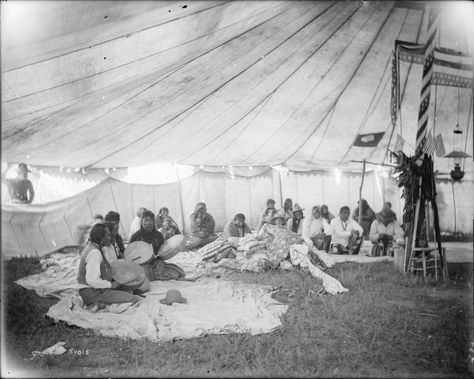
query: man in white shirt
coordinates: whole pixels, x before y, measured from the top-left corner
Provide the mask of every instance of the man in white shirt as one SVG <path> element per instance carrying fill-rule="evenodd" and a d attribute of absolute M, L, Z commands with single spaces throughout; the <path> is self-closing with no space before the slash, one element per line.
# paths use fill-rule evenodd
<path fill-rule="evenodd" d="M 348 206 L 344 206 L 340 209 L 339 216 L 333 219 L 330 224 L 332 237 L 330 251 L 334 253 L 343 254 L 357 254 L 363 241 L 363 228 L 354 220 L 350 218 L 350 209 Z"/>

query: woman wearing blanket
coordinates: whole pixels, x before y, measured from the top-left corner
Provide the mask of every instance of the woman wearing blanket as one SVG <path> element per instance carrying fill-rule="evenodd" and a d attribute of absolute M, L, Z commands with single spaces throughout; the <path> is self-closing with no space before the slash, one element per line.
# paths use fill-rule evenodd
<path fill-rule="evenodd" d="M 302 234 L 302 236 L 305 242 L 310 249 L 314 246 L 318 250 L 323 250 L 327 251 L 326 244 L 329 245 L 327 237 L 330 233 L 330 225 L 325 218 L 322 217 L 320 207 L 315 205 L 312 209 L 312 215 L 304 220 Z"/>
<path fill-rule="evenodd" d="M 239 213 L 234 216 L 233 220 L 226 224 L 222 234 L 222 238 L 227 239 L 230 237 L 243 237 L 247 234 L 251 233 L 249 226 L 245 222 L 245 218 L 244 214 Z"/>
<path fill-rule="evenodd" d="M 165 263 L 165 260 L 170 259 L 182 250 L 183 235 L 175 235 L 171 237 L 165 242 L 164 238 L 160 232 L 155 229 L 155 217 L 152 211 L 147 210 L 142 213 L 141 229 L 132 235 L 130 240 L 130 244 L 136 241 L 143 241 L 152 245 L 153 249 L 153 256 L 150 260 L 143 264 L 147 278 L 151 281 L 158 280 L 177 280 L 185 277 L 185 273 L 181 268 L 173 264 Z"/>
<path fill-rule="evenodd" d="M 89 236 L 89 242 L 83 251 L 79 265 L 77 281 L 84 287 L 79 289 L 79 293 L 85 305 L 89 306 L 94 304 L 101 305 L 120 303 L 135 303 L 140 300 L 140 297 L 127 291 L 120 290 L 121 285 L 113 279 L 110 265 L 104 257 L 103 252 L 103 248 L 110 245 L 110 232 L 105 224 L 99 223 L 93 226 Z"/>
<path fill-rule="evenodd" d="M 204 246 L 216 240 L 218 236 L 214 234 L 215 230 L 215 222 L 213 216 L 207 212 L 207 208 L 205 202 L 200 202 L 196 205 L 195 209 L 190 218 L 190 223 L 191 237 L 186 244 L 186 248 L 190 249 L 199 248 Z"/>
<path fill-rule="evenodd" d="M 295 233 L 288 230 L 285 226 L 286 216 L 279 212 L 274 215 L 272 220 L 275 224 L 270 224 L 268 223 L 264 224 L 257 236 L 257 239 L 264 239 L 267 244 L 268 256 L 272 264 L 273 268 L 277 268 L 283 260 L 289 256 L 290 250 L 290 246 L 294 244 L 298 244 L 303 242 L 302 238 Z"/>

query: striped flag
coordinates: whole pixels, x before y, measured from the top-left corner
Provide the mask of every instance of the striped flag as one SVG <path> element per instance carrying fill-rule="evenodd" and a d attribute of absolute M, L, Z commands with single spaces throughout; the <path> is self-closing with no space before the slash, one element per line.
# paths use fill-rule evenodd
<path fill-rule="evenodd" d="M 403 151 L 403 148 L 405 141 L 401 135 L 399 134 L 397 134 L 396 140 L 394 148 L 394 152 Z"/>
<path fill-rule="evenodd" d="M 432 81 L 432 85 L 439 85 L 466 88 L 471 88 L 473 82 L 472 71 L 473 73 L 472 57 L 461 52 L 446 48 L 440 47 L 434 49 L 434 65 Z M 421 44 L 417 44 L 396 40 L 396 47 L 398 50 L 398 60 L 411 63 L 423 64 L 423 60 L 425 51 L 425 45 Z"/>
<path fill-rule="evenodd" d="M 435 41 L 438 33 L 439 17 L 439 10 L 433 6 L 430 9 L 428 23 L 428 39 L 426 43 L 426 47 L 424 53 L 424 59 L 423 70 L 422 85 L 418 118 L 418 127 L 416 137 L 415 154 L 425 151 L 424 147 L 427 141 L 426 141 L 428 118 L 428 110 L 430 102 L 431 86 L 431 82 L 433 74 L 434 58 L 434 51 Z"/>
<path fill-rule="evenodd" d="M 437 157 L 441 157 L 445 155 L 445 153 L 446 153 L 444 144 L 441 133 L 440 135 L 439 133 L 435 138 L 435 148 Z"/>
<path fill-rule="evenodd" d="M 423 145 L 423 149 L 422 151 L 431 157 L 432 156 L 435 149 L 435 141 L 432 136 L 431 132 L 430 130 L 425 138 L 425 144 Z"/>

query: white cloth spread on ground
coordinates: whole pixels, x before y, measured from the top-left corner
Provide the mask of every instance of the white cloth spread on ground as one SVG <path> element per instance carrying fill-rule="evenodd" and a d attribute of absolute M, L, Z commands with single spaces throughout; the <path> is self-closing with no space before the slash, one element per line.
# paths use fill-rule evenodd
<path fill-rule="evenodd" d="M 76 293 L 62 299 L 50 308 L 47 315 L 57 321 L 61 320 L 73 325 L 94 330 L 102 335 L 135 339 L 145 338 L 154 341 L 158 341 L 198 337 L 211 334 L 248 333 L 253 335 L 271 332 L 281 326 L 280 318 L 289 307 L 271 298 L 271 287 L 207 278 L 196 282 L 170 281 L 152 281 L 150 290 L 140 302 L 122 309 L 118 312 L 103 311 L 91 312 L 83 308 L 81 299 Z M 169 289 L 178 289 L 187 300 L 186 304 L 175 303 L 170 306 L 160 303 Z"/>
<path fill-rule="evenodd" d="M 195 282 L 187 281 L 152 281 L 150 290 L 140 302 L 134 305 L 128 304 L 121 304 L 109 306 L 102 310 L 92 312 L 83 306 L 82 301 L 77 291 L 78 285 L 76 278 L 80 255 L 76 253 L 54 253 L 48 258 L 40 260 L 46 271 L 21 279 L 15 282 L 28 289 L 35 290 L 38 295 L 59 297 L 60 301 L 49 309 L 47 315 L 57 321 L 61 320 L 73 325 L 94 330 L 102 335 L 137 339 L 144 338 L 154 341 L 196 337 L 211 334 L 241 333 L 258 334 L 270 332 L 281 326 L 280 318 L 289 307 L 271 298 L 271 286 L 248 284 L 202 276 L 214 275 L 223 266 L 213 263 L 193 270 L 195 274 L 202 277 Z M 198 266 L 199 261 L 194 252 L 180 253 L 172 259 L 176 263 L 183 263 L 186 274 L 193 272 L 192 267 Z M 170 306 L 159 303 L 169 289 L 178 289 L 187 300 L 186 304 L 174 304 Z"/>
<path fill-rule="evenodd" d="M 334 295 L 340 293 L 348 292 L 348 289 L 344 288 L 340 282 L 336 279 L 325 273 L 314 265 L 312 264 L 308 255 L 308 246 L 300 244 L 301 245 L 294 245 L 290 246 L 290 254 L 291 262 L 295 265 L 299 265 L 302 267 L 308 267 L 308 268 L 313 276 L 322 280 L 324 288 L 329 293 Z"/>

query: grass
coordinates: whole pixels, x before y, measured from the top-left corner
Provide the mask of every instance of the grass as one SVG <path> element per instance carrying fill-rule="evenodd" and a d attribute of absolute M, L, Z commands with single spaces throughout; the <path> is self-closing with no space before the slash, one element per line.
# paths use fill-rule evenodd
<path fill-rule="evenodd" d="M 25 290 L 12 282 L 18 278 L 40 271 L 41 267 L 37 259 L 17 258 L 4 262 L 5 318 L 6 365 L 2 367 L 2 376 L 57 377 L 332 377 L 471 377 L 468 361 L 469 347 L 473 340 L 472 309 L 472 269 L 459 275 L 452 271 L 450 283 L 424 283 L 398 273 L 390 262 L 367 264 L 344 263 L 329 269 L 328 273 L 339 279 L 350 291 L 346 294 L 335 296 L 320 293 L 323 284 L 305 271 L 253 273 L 232 273 L 225 278 L 251 283 L 269 284 L 280 289 L 273 296 L 278 300 L 290 305 L 282 320 L 282 328 L 272 333 L 257 336 L 245 335 L 211 335 L 201 338 L 162 343 L 128 340 L 99 336 L 90 331 L 60 323 L 56 324 L 43 316 L 56 300 L 40 298 L 32 291 Z M 59 341 L 67 342 L 68 353 L 58 356 L 47 356 L 29 360 L 32 350 L 43 350 Z"/>

